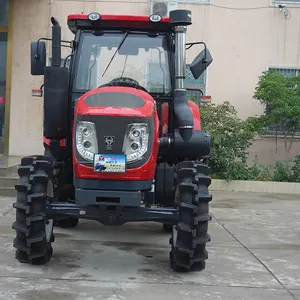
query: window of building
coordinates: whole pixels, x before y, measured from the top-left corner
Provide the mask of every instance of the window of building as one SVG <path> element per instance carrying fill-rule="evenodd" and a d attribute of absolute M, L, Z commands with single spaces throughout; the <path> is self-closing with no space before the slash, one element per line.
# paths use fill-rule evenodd
<path fill-rule="evenodd" d="M 291 77 L 300 75 L 300 68 L 284 68 L 272 67 L 267 68 L 270 70 L 274 70 L 279 73 L 287 77 Z M 299 4 L 300 2 L 300 0 L 299 0 Z"/>
<path fill-rule="evenodd" d="M 212 1 L 213 0 L 178 0 L 178 2 L 185 3 L 206 3 L 210 4 Z"/>
<path fill-rule="evenodd" d="M 299 76 L 300 74 L 300 68 L 291 68 L 273 67 L 269 67 L 268 70 L 273 70 L 287 77 Z M 267 135 L 275 135 L 276 131 L 276 126 L 275 124 L 273 125 L 269 125 L 267 129 Z M 277 133 L 278 135 L 282 134 L 282 128 L 277 128 Z M 295 136 L 296 135 L 298 137 L 300 136 L 300 132 L 296 132 Z M 300 4 L 300 0 L 298 1 Z"/>
<path fill-rule="evenodd" d="M 4 97 L 5 96 L 6 82 L 6 66 L 7 48 L 7 33 L 5 32 L 0 32 L 0 58 L 1 56 L 0 63 L 0 97 Z"/>
<path fill-rule="evenodd" d="M 8 31 L 9 0 L 0 0 L 0 153 L 2 154 L 4 151 L 4 138 L 5 116 L 5 108 L 7 101 L 7 83 L 8 71 L 6 67 L 7 59 L 8 35 L 9 29 Z"/>
<path fill-rule="evenodd" d="M 8 24 L 8 14 L 9 4 L 9 0 L 0 0 L 0 26 L 7 26 Z"/>
<path fill-rule="evenodd" d="M 272 2 L 270 3 L 274 5 L 283 4 L 300 4 L 300 0 L 271 0 Z"/>

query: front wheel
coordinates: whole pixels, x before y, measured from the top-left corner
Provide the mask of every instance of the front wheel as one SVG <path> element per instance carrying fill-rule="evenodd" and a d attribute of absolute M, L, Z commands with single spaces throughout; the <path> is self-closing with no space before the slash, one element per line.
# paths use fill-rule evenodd
<path fill-rule="evenodd" d="M 52 177 L 52 165 L 51 158 L 44 156 L 30 156 L 22 159 L 21 164 L 18 170 L 19 178 L 18 182 L 15 187 L 17 194 L 17 201 L 12 205 L 16 210 L 16 220 L 13 224 L 13 228 L 16 232 L 16 237 L 12 245 L 16 248 L 16 259 L 23 263 L 28 263 L 36 265 L 47 263 L 51 258 L 53 250 L 51 245 L 54 240 L 53 229 L 53 219 L 49 219 L 46 214 L 46 209 L 47 197 L 54 197 L 54 187 Z"/>
<path fill-rule="evenodd" d="M 205 164 L 193 162 L 180 162 L 176 168 L 177 177 L 176 188 L 176 199 L 179 206 L 179 219 L 177 225 L 173 227 L 170 242 L 172 248 L 170 254 L 171 265 L 172 269 L 178 272 L 199 271 L 205 269 L 205 261 L 208 257 L 206 249 L 206 243 L 210 241 L 210 237 L 207 232 L 208 230 L 208 223 L 211 219 L 209 212 L 208 204 L 212 198 L 207 189 L 211 183 L 210 177 L 208 177 L 209 169 Z"/>

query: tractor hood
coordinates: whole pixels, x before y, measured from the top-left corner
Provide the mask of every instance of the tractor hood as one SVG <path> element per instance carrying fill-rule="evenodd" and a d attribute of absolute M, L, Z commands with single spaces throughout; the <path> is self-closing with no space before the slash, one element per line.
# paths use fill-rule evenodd
<path fill-rule="evenodd" d="M 151 95 L 141 90 L 129 87 L 120 87 L 115 86 L 111 87 L 103 87 L 92 90 L 82 95 L 77 102 L 75 108 L 75 115 L 82 115 L 105 116 L 141 117 L 145 118 L 153 116 L 155 113 L 155 102 Z"/>

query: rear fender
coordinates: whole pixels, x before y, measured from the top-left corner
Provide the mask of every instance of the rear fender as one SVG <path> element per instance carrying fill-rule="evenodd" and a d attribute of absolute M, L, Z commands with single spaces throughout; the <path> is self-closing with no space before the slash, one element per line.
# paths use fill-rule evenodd
<path fill-rule="evenodd" d="M 194 122 L 194 126 L 193 130 L 201 130 L 201 122 L 200 111 L 199 106 L 195 103 L 193 101 L 189 100 L 188 103 L 188 105 L 192 112 Z"/>
<path fill-rule="evenodd" d="M 168 132 L 169 112 L 169 104 L 166 102 L 161 105 L 161 119 L 162 135 L 167 134 Z M 201 121 L 200 110 L 197 104 L 190 100 L 188 101 L 188 105 L 192 112 L 194 123 L 194 130 L 201 130 Z"/>
<path fill-rule="evenodd" d="M 169 113 L 169 104 L 166 102 L 161 105 L 161 121 L 162 135 L 167 134 L 168 132 Z"/>

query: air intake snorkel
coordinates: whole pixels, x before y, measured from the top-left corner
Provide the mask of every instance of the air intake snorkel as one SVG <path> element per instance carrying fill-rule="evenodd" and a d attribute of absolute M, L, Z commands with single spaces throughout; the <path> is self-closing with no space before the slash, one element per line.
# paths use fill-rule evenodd
<path fill-rule="evenodd" d="M 175 34 L 175 78 L 174 101 L 174 111 L 180 135 L 184 141 L 189 141 L 192 136 L 193 132 L 194 125 L 193 116 L 186 99 L 186 89 L 185 85 L 186 75 L 186 36 L 187 26 L 192 24 L 191 19 L 191 10 L 175 10 L 170 12 L 170 24 L 173 26 Z"/>
<path fill-rule="evenodd" d="M 52 28 L 52 66 L 59 67 L 61 66 L 61 27 L 57 19 L 53 17 L 51 18 Z"/>

